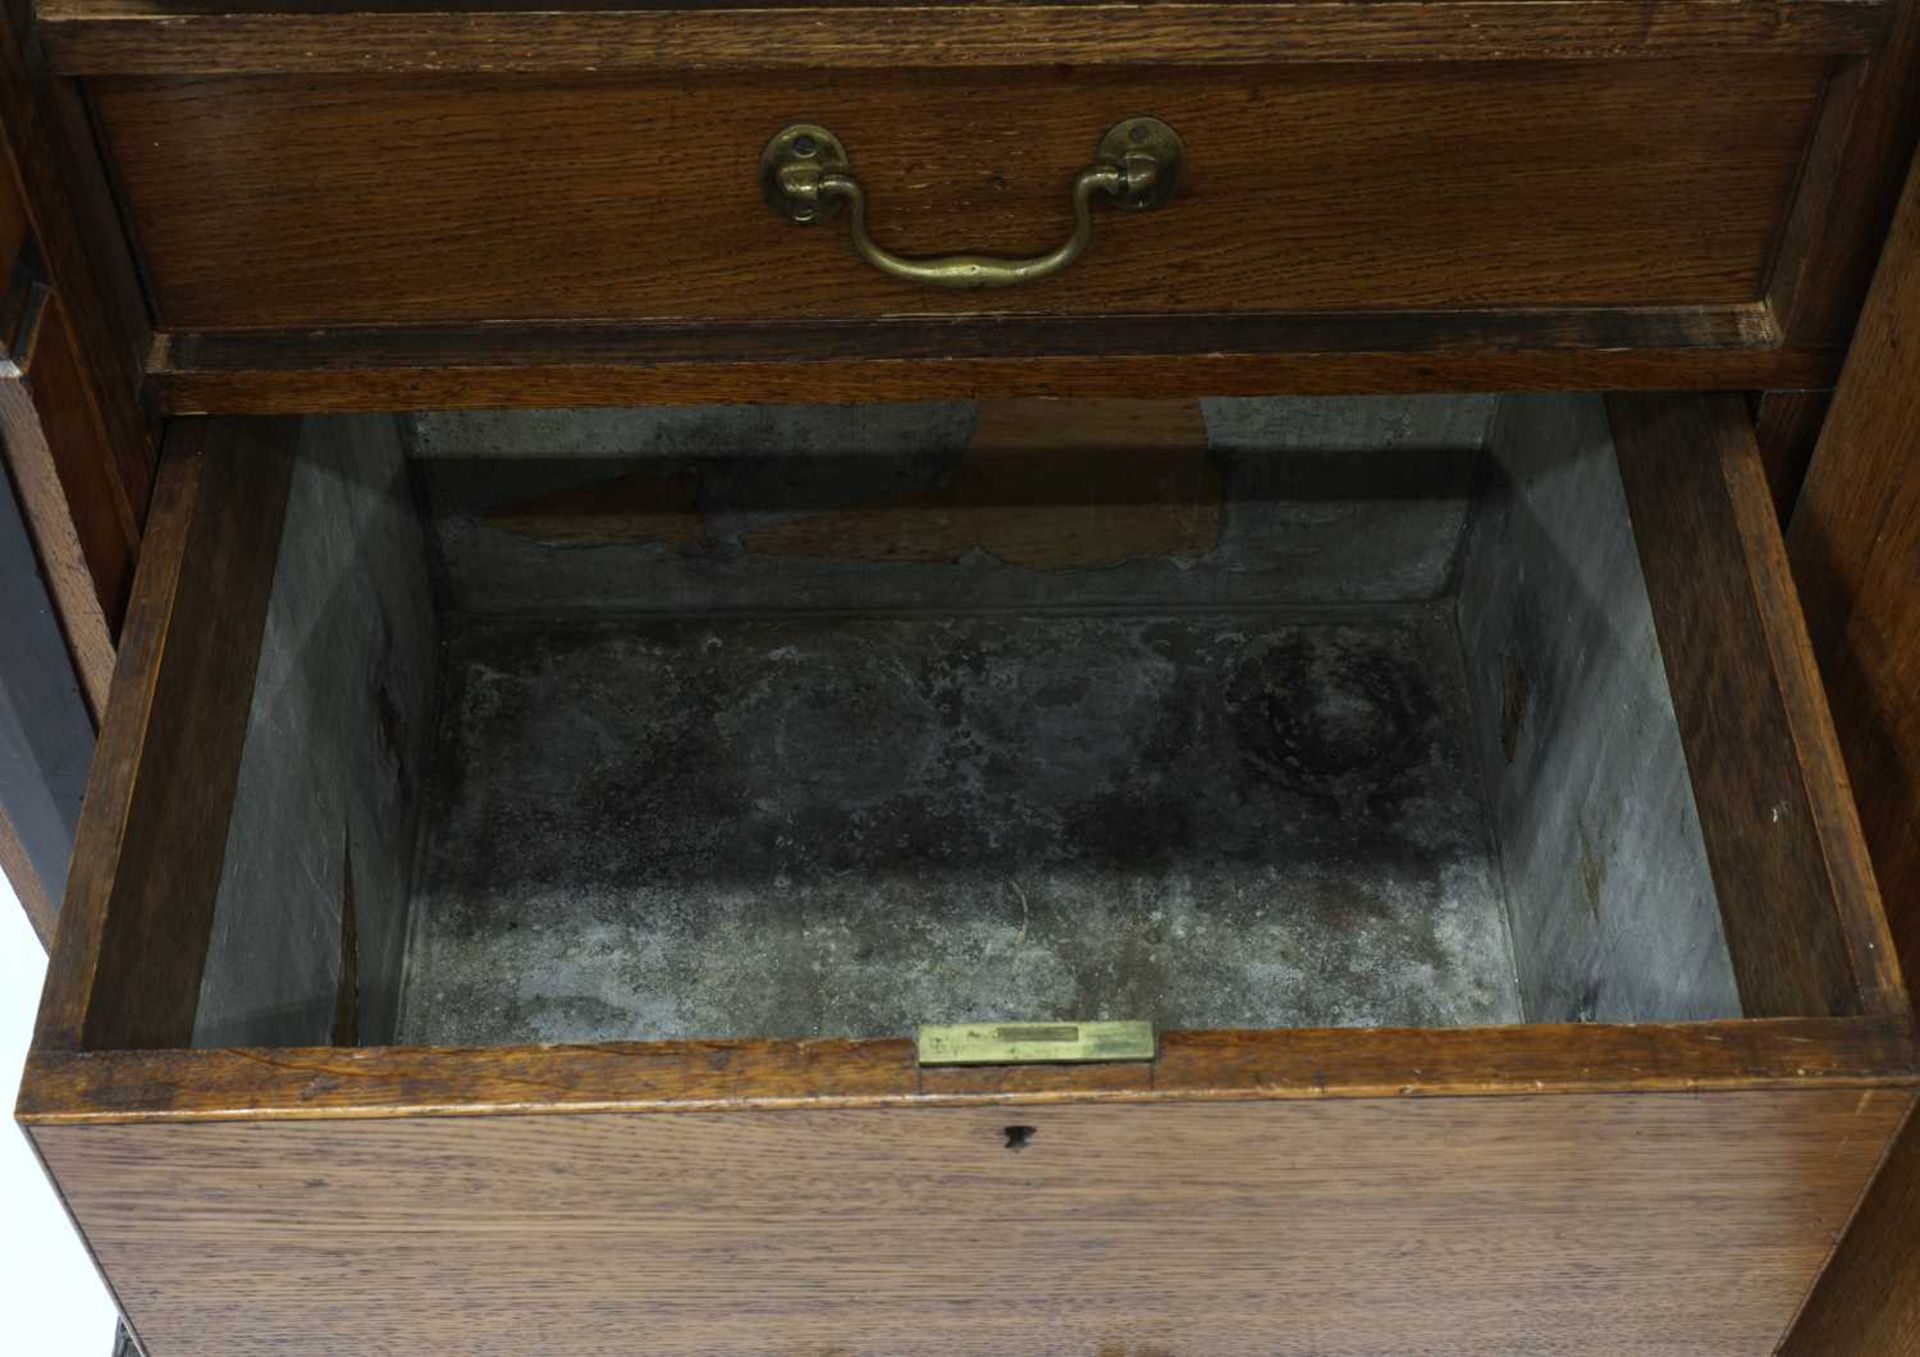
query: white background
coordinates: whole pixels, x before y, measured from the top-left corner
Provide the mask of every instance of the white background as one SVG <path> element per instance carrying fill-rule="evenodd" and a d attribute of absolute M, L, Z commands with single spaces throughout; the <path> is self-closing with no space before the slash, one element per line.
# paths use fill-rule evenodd
<path fill-rule="evenodd" d="M 0 876 L 0 1318 L 6 1351 L 26 1357 L 110 1357 L 117 1320 L 109 1296 L 21 1130 L 11 1120 L 47 961 L 23 911 L 5 881 Z"/>

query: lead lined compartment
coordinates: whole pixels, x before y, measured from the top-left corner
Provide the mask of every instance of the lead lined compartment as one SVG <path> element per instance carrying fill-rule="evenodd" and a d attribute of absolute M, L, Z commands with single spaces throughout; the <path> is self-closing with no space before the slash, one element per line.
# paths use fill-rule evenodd
<path fill-rule="evenodd" d="M 1146 1017 L 1165 1027 L 1431 1026 L 1738 1017 L 1741 1007 L 1603 408 L 1591 397 L 1430 398 L 613 411 L 308 421 L 295 466 L 194 1031 L 196 1046 L 900 1035 L 919 1022 L 989 1018 Z"/>

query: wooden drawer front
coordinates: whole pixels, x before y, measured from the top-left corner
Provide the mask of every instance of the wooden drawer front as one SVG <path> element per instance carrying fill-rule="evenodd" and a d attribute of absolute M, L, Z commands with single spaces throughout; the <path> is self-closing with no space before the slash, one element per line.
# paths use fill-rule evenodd
<path fill-rule="evenodd" d="M 1758 300 L 1820 100 L 1827 62 L 1805 56 L 1743 59 L 1424 65 L 747 76 L 661 80 L 527 76 L 96 78 L 93 90 L 165 327 L 204 329 L 497 320 L 837 318 L 1018 312 L 1159 314 L 1476 306 L 1734 304 Z M 1064 238 L 1072 221 L 1065 186 L 1109 124 L 1138 112 L 1161 116 L 1186 139 L 1188 185 L 1165 210 L 1136 216 L 1097 207 L 1093 249 L 1061 277 L 1005 292 L 950 292 L 885 279 L 851 256 L 844 219 L 804 229 L 776 217 L 760 199 L 755 162 L 779 127 L 807 119 L 838 133 L 869 192 L 875 238 L 900 253 L 1041 253 Z"/>
<path fill-rule="evenodd" d="M 1911 1098 L 1903 1093 L 1826 1093 L 1038 1108 L 435 1119 L 43 1129 L 41 1147 L 153 1357 L 447 1350 L 479 1355 L 839 1353 L 854 1357 L 998 1357 L 1018 1352 L 1073 1357 L 1404 1357 L 1441 1353 L 1764 1357 L 1773 1347 Z M 1007 1153 L 1002 1128 L 1014 1117 L 1036 1128 L 1027 1151 Z"/>

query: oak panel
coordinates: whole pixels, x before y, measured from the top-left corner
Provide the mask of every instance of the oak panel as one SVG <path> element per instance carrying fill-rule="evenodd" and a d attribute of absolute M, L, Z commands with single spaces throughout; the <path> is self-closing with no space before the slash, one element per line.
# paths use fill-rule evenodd
<path fill-rule="evenodd" d="M 698 77 L 366 77 L 100 78 L 91 85 L 166 328 L 185 329 L 573 319 L 817 319 L 1026 313 L 1128 315 L 1398 307 L 1739 303 L 1756 301 L 1823 89 L 1825 62 L 1811 57 L 1692 61 L 913 72 Z M 755 162 L 769 135 L 798 118 L 826 123 L 844 140 L 870 193 L 875 236 L 896 250 L 1035 253 L 1055 245 L 1071 227 L 1065 184 L 1109 123 L 1149 111 L 1178 127 L 1190 150 L 1187 189 L 1163 212 L 1101 212 L 1091 252 L 1067 273 L 1028 289 L 961 294 L 900 284 L 857 262 L 840 221 L 804 229 L 777 217 L 760 201 Z"/>
<path fill-rule="evenodd" d="M 1545 390 L 1738 389 L 1823 385 L 1838 371 L 1838 352 L 1781 347 L 1764 305 L 1751 306 L 1159 317 L 1001 318 L 677 326 L 548 324 L 161 333 L 148 370 L 160 398 L 172 413 L 285 413 L 718 402 L 918 400 L 940 398 L 1195 396 Z"/>
<path fill-rule="evenodd" d="M 1920 133 L 1920 4 L 1900 3 L 1890 13 L 1891 24 L 1882 44 L 1867 57 L 1836 60 L 1791 213 L 1783 230 L 1768 289 L 1769 300 L 1790 343 L 1845 343 L 1857 316 Z"/>
<path fill-rule="evenodd" d="M 1890 924 L 1906 965 L 1920 968 L 1920 386 L 1920 352 L 1912 342 L 1920 327 L 1920 172 L 1911 172 L 1789 535 L 1789 547 L 1807 599 L 1814 646 L 1831 692 L 1835 716 L 1875 865 L 1886 888 Z M 1872 1357 L 1920 1350 L 1920 1121 L 1912 1119 L 1784 1348 L 1785 1357 Z"/>
<path fill-rule="evenodd" d="M 1129 1352 L 1229 1357 L 1413 1357 L 1436 1350 L 1593 1356 L 1760 1357 L 1771 1351 L 1912 1097 L 1907 1092 L 1823 1092 L 1020 1108 L 1017 1123 L 1034 1128 L 1025 1150 L 1006 1149 L 1010 1110 L 996 1107 L 274 1123 L 35 1127 L 33 1135 L 150 1356 L 451 1349 L 481 1357 L 799 1352 L 946 1357 Z"/>
<path fill-rule="evenodd" d="M 17 196 L 17 210 L 31 229 L 31 250 L 64 315 L 56 328 L 68 373 L 60 394 L 45 398 L 77 432 L 85 420 L 84 456 L 100 463 L 91 474 L 111 487 L 107 500 L 137 544 L 140 517 L 151 491 L 155 445 L 138 398 L 142 356 L 151 331 L 122 222 L 107 188 L 99 148 L 74 85 L 52 77 L 36 33 L 22 20 L 28 7 L 14 4 L 0 30 L 0 197 Z M 21 261 L 9 250 L 0 267 L 18 277 Z M 118 630 L 114 600 L 102 599 L 111 613 L 110 628 Z"/>
<path fill-rule="evenodd" d="M 1920 965 L 1920 763 L 1920 505 L 1920 360 L 1913 343 L 1920 303 L 1920 172 L 1912 174 L 1789 532 L 1789 545 L 1851 772 L 1860 790 L 1860 814 L 1878 869 L 1891 884 L 1889 914 L 1903 957 Z"/>
<path fill-rule="evenodd" d="M 374 10 L 343 0 L 45 0 L 38 9 L 57 61 L 70 73 L 472 70 L 861 68 L 911 66 L 937 49 L 941 67 L 1129 63 L 1146 54 L 1161 62 L 1237 64 L 1398 59 L 1433 60 L 1540 57 L 1568 59 L 1731 51 L 1832 52 L 1867 50 L 1884 32 L 1889 6 L 1867 0 L 1803 0 L 1785 8 L 1762 0 L 1579 0 L 1372 0 L 1364 4 L 1329 4 L 1311 0 L 1209 0 L 1132 4 L 1016 0 L 901 3 L 884 0 L 765 0 L 625 6 L 605 0 L 567 0 L 530 10 L 510 4 L 439 5 L 406 0 Z"/>
<path fill-rule="evenodd" d="M 1920 1119 L 1910 1113 L 1901 1132 L 1780 1352 L 1780 1357 L 1883 1357 L 1920 1351 L 1920 1207 Z"/>
<path fill-rule="evenodd" d="M 150 339 L 121 223 L 106 200 L 98 152 L 68 84 L 50 78 L 42 49 L 17 22 L 0 22 L 0 271 L 6 275 L 0 320 L 0 471 L 10 478 L 90 718 L 97 724 L 105 707 L 114 654 L 152 476 L 151 443 L 136 393 L 141 354 Z"/>
<path fill-rule="evenodd" d="M 5 431 L 0 461 L 12 480 L 91 717 L 97 725 L 106 708 L 117 634 L 127 602 L 139 540 L 139 520 L 114 469 L 109 438 L 61 294 L 35 283 L 6 355 L 7 374 L 0 376 L 0 431 Z"/>
<path fill-rule="evenodd" d="M 713 1040 L 528 1047 L 121 1051 L 34 1050 L 24 1076 L 17 1116 L 34 1125 L 298 1118 L 320 1119 L 495 1115 L 535 1112 L 680 1112 L 909 1106 L 918 1103 L 977 1102 L 1326 1100 L 1330 1098 L 1532 1096 L 1912 1086 L 1920 1082 L 1911 1023 L 1903 1017 L 1626 1025 L 1538 1024 L 1497 1028 L 1168 1032 L 1161 1035 L 1159 1060 L 1108 1065 L 921 1069 L 910 1040 Z"/>

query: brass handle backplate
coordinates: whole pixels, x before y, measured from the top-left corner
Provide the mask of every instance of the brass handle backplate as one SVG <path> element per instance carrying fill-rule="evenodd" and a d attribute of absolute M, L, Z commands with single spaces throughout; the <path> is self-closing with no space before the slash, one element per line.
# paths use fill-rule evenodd
<path fill-rule="evenodd" d="M 1185 157 L 1183 142 L 1170 126 L 1152 117 L 1132 117 L 1115 125 L 1100 139 L 1093 162 L 1075 174 L 1071 189 L 1075 226 L 1065 243 L 1042 255 L 1018 260 L 965 254 L 913 259 L 894 254 L 873 241 L 866 227 L 866 195 L 838 138 L 823 127 L 801 123 L 784 128 L 767 144 L 760 161 L 762 194 L 775 212 L 798 224 L 812 224 L 832 218 L 844 202 L 850 207 L 852 245 L 861 258 L 883 272 L 906 281 L 959 289 L 1000 288 L 1035 281 L 1059 272 L 1085 252 L 1092 235 L 1091 201 L 1096 193 L 1109 196 L 1118 206 L 1137 211 L 1153 210 L 1166 203 L 1178 188 Z"/>

